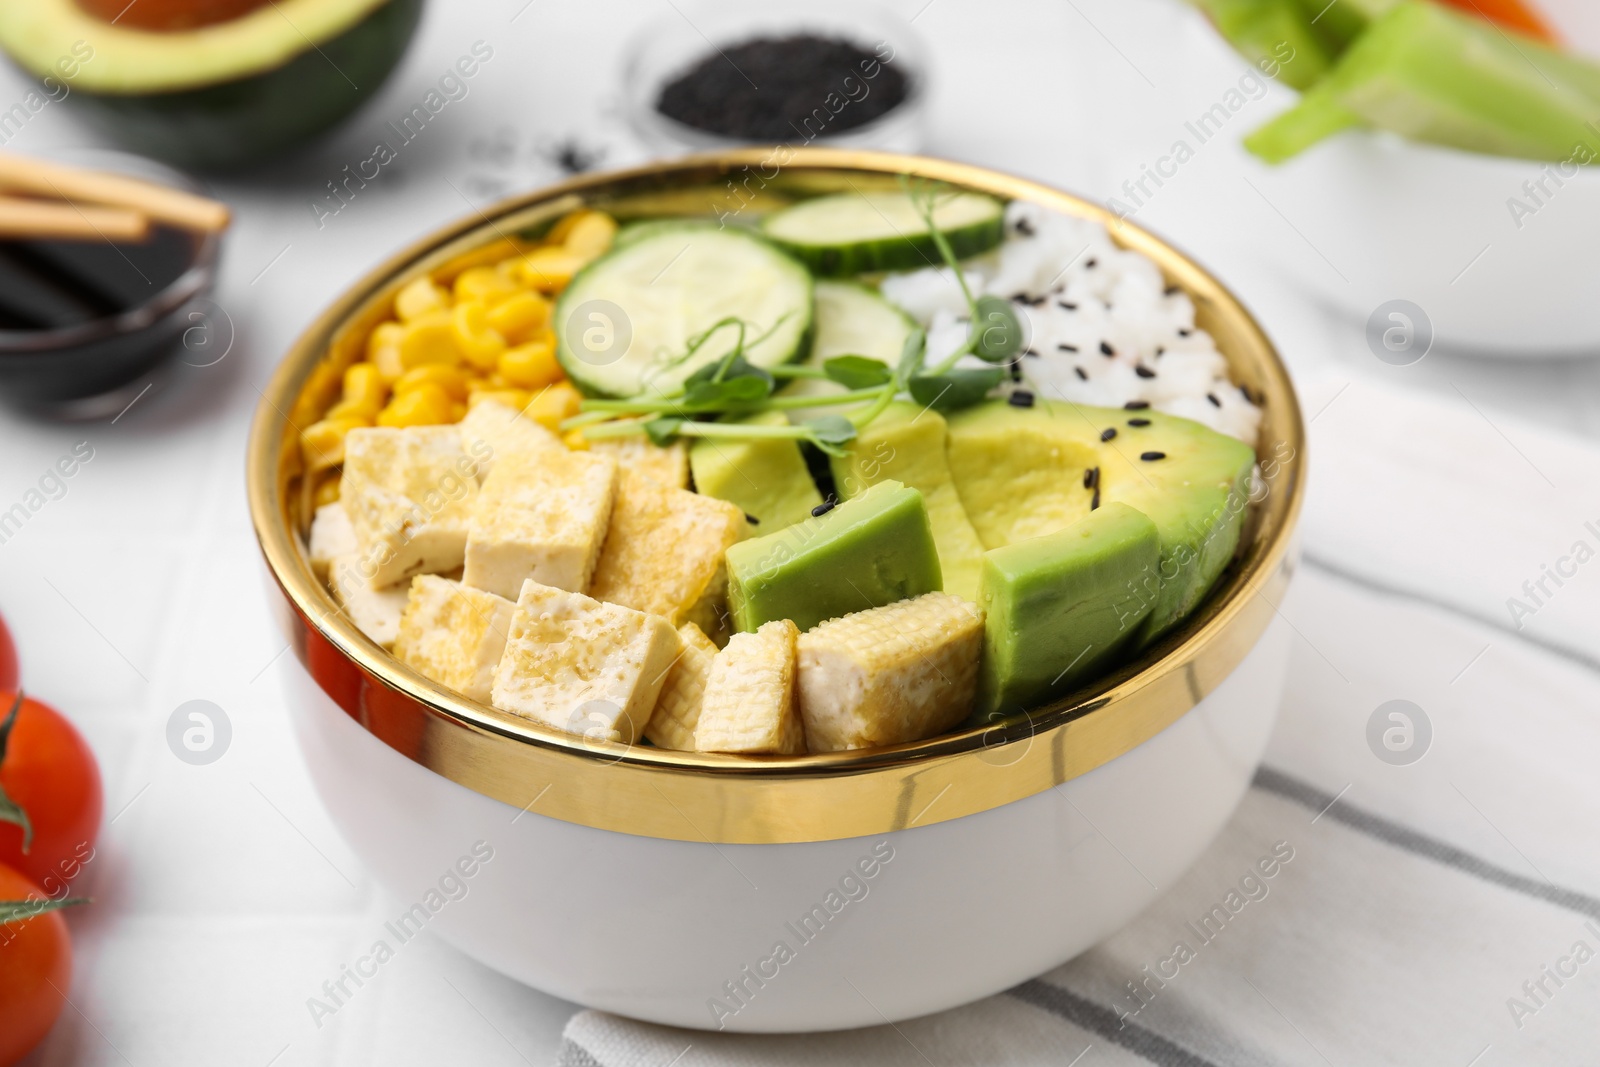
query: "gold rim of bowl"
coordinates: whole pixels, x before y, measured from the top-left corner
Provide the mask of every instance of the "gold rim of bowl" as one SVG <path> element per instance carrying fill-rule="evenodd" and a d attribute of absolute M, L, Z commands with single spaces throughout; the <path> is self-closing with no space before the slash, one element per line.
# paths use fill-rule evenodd
<path fill-rule="evenodd" d="M 1031 181 L 950 161 L 861 151 L 779 147 L 722 152 L 618 172 L 588 175 L 506 201 L 430 234 L 365 275 L 316 319 L 294 344 L 262 394 L 249 440 L 247 487 L 254 528 L 281 597 L 281 617 L 295 655 L 334 702 L 378 740 L 450 780 L 516 808 L 586 826 L 641 836 L 716 843 L 775 843 L 843 839 L 923 826 L 996 808 L 1054 787 L 1111 761 L 1168 727 L 1220 684 L 1251 650 L 1274 615 L 1292 569 L 1290 546 L 1304 493 L 1305 445 L 1302 418 L 1287 373 L 1268 339 L 1239 301 L 1197 264 L 1161 240 L 1094 204 Z M 1234 565 L 1191 619 L 1132 663 L 1063 700 L 1001 724 L 873 750 L 787 757 L 747 757 L 673 751 L 577 737 L 462 698 L 408 669 L 361 634 L 339 609 L 309 566 L 302 533 L 310 499 L 301 477 L 296 434 L 331 402 L 343 368 L 359 357 L 369 328 L 387 316 L 394 291 L 423 272 L 450 272 L 584 204 L 626 215 L 693 213 L 725 218 L 765 210 L 795 196 L 883 185 L 902 173 L 934 179 L 1102 222 L 1118 245 L 1149 256 L 1195 303 L 1197 325 L 1209 332 L 1263 412 L 1258 452 L 1264 471 Z"/>

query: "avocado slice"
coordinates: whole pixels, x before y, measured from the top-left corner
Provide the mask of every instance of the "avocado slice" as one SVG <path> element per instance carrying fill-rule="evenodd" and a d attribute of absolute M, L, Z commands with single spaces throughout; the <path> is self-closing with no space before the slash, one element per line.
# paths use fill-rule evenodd
<path fill-rule="evenodd" d="M 811 517 L 780 532 L 738 542 L 726 551 L 730 608 L 737 629 L 749 633 L 768 621 L 790 619 L 803 631 L 829 619 L 941 590 L 942 580 L 931 527 L 921 492 L 897 482 L 884 480 L 819 516 Z"/>
<path fill-rule="evenodd" d="M 1160 564 L 1160 537 L 1153 521 L 1127 504 L 1107 503 L 1065 529 L 991 550 L 985 556 L 980 604 L 987 614 L 976 713 L 983 718 L 1001 718 L 1036 706 L 1068 692 L 1112 666 L 1136 642 L 1155 601 L 1144 590 Z"/>
<path fill-rule="evenodd" d="M 977 601 L 984 546 L 968 517 L 951 476 L 946 453 L 947 424 L 943 416 L 914 402 L 894 402 L 860 432 L 846 455 L 830 461 L 838 494 L 847 500 L 875 483 L 893 479 L 921 491 L 932 527 L 946 592 Z"/>
<path fill-rule="evenodd" d="M 755 520 L 759 533 L 770 534 L 807 518 L 822 501 L 797 441 L 791 438 L 755 438 L 743 440 L 702 438 L 691 447 L 688 458 L 697 492 L 731 502 Z M 741 425 L 789 425 L 787 417 L 781 412 L 766 412 L 738 421 Z"/>
<path fill-rule="evenodd" d="M 1043 401 L 1028 409 L 996 401 L 972 407 L 948 418 L 948 460 L 957 491 L 985 546 L 994 548 L 1059 530 L 1087 516 L 1096 503 L 1124 502 L 1147 515 L 1158 528 L 1162 559 L 1148 591 L 1155 603 L 1140 633 L 1140 645 L 1150 643 L 1189 614 L 1201 601 L 1234 555 L 1242 525 L 1255 456 L 1251 447 L 1192 421 L 1149 410 L 1111 409 Z"/>
<path fill-rule="evenodd" d="M 335 125 L 375 94 L 401 57 L 419 22 L 423 0 L 275 0 L 231 5 L 245 12 L 221 22 L 186 28 L 139 24 L 138 11 L 130 11 L 110 24 L 118 12 L 104 4 L 81 4 L 76 0 L 32 0 L 10 6 L 0 22 L 0 47 L 26 72 L 67 88 L 66 101 L 107 136 L 136 151 L 188 167 L 212 170 L 230 169 L 278 155 Z M 409 137 L 389 136 L 390 154 L 374 163 L 385 164 Z M 436 106 L 425 96 L 416 103 L 430 117 Z M 343 178 L 352 196 L 364 179 Z M 486 54 L 462 57 L 474 67 Z M 445 99 L 436 88 L 429 93 L 443 104 Z M 98 18 L 101 7 L 112 13 Z"/>

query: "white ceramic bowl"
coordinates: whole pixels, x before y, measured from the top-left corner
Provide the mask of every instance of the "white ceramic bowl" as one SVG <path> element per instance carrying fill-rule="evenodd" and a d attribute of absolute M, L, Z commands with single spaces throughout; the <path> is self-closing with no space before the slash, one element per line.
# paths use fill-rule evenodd
<path fill-rule="evenodd" d="M 853 1027 L 924 1014 L 994 993 L 1071 958 L 1131 919 L 1194 860 L 1224 824 L 1250 781 L 1280 699 L 1290 640 L 1274 609 L 1291 575 L 1293 534 L 1303 492 L 1304 442 L 1299 410 L 1278 357 L 1241 306 L 1200 268 L 1144 231 L 1123 225 L 1117 240 L 1149 255 L 1196 300 L 1198 323 L 1214 335 L 1238 378 L 1265 400 L 1261 454 L 1278 457 L 1230 571 L 1192 620 L 1129 665 L 1065 700 L 1004 723 L 886 749 L 792 757 L 726 757 L 586 740 L 460 698 L 400 665 L 343 619 L 311 572 L 300 534 L 307 503 L 299 480 L 295 431 L 329 403 L 341 373 L 399 286 L 520 228 L 537 228 L 582 202 L 625 214 L 690 203 L 707 212 L 706 193 L 769 150 L 756 149 L 583 179 L 495 207 L 408 250 L 355 285 L 302 337 L 264 393 L 250 442 L 250 509 L 298 666 L 290 675 L 291 715 L 316 784 L 341 832 L 397 903 L 386 942 L 431 929 L 477 959 L 540 989 L 586 1004 L 665 1024 L 746 1031 L 803 1031 Z M 910 157 L 812 150 L 798 154 L 767 197 L 869 184 L 909 172 L 1105 220 L 1102 210 L 1067 194 L 977 168 Z"/>

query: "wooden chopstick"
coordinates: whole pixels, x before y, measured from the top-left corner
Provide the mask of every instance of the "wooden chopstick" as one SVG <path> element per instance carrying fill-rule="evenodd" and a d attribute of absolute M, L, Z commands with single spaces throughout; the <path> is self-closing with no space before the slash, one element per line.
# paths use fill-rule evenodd
<path fill-rule="evenodd" d="M 205 232 L 219 232 L 229 224 L 229 209 L 219 202 L 165 186 L 122 175 L 77 168 L 29 157 L 0 152 L 0 191 L 104 205 L 109 208 L 118 208 L 184 229 Z"/>
<path fill-rule="evenodd" d="M 148 237 L 151 217 L 131 209 L 0 196 L 0 239 L 96 239 L 140 241 Z"/>

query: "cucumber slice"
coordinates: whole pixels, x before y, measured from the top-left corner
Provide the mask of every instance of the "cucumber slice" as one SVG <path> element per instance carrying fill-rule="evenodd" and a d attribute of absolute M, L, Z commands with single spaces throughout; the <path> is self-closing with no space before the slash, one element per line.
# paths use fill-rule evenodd
<path fill-rule="evenodd" d="M 814 298 L 815 335 L 806 365 L 820 368 L 824 361 L 835 356 L 851 354 L 873 358 L 892 367 L 898 362 L 906 339 L 916 327 L 915 321 L 876 291 L 858 283 L 825 279 L 815 282 Z M 781 391 L 784 396 L 818 396 L 840 391 L 842 387 L 832 382 L 818 379 L 796 379 Z M 791 421 L 799 422 L 831 411 L 826 407 L 790 411 Z"/>
<path fill-rule="evenodd" d="M 622 397 L 673 392 L 695 370 L 726 355 L 737 342 L 738 330 L 726 325 L 714 331 L 690 354 L 696 339 L 730 316 L 746 324 L 744 356 L 754 365 L 769 368 L 800 358 L 809 350 L 812 322 L 812 278 L 803 266 L 766 241 L 747 232 L 689 222 L 655 227 L 605 254 L 574 277 L 555 308 L 558 359 L 571 381 L 589 395 Z"/>
<path fill-rule="evenodd" d="M 821 277 L 842 277 L 861 273 L 937 266 L 942 262 L 931 232 L 909 196 L 901 192 L 865 193 L 850 192 L 803 201 L 766 217 L 761 224 L 762 232 L 792 253 Z M 988 195 L 970 192 L 941 197 L 934 213 L 934 224 L 949 243 L 958 260 L 988 251 L 1002 242 L 1004 204 Z"/>

